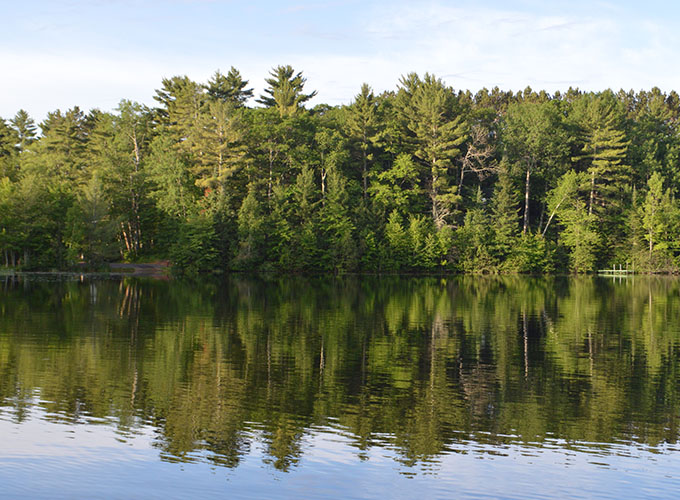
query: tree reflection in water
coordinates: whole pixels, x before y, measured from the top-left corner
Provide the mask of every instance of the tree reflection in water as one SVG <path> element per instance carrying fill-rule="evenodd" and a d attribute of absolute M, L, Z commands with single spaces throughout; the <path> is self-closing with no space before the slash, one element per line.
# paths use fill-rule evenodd
<path fill-rule="evenodd" d="M 143 426 L 156 427 L 161 457 L 172 461 L 208 460 L 225 467 L 235 467 L 256 445 L 264 450 L 264 461 L 283 472 L 299 464 L 305 452 L 305 439 L 319 427 L 348 435 L 360 458 L 373 447 L 395 448 L 404 466 L 426 463 L 475 443 L 504 445 L 514 443 L 604 447 L 622 442 L 653 446 L 678 440 L 679 390 L 680 280 L 637 277 L 620 282 L 596 278 L 461 277 L 439 278 L 357 277 L 334 278 L 269 278 L 239 277 L 200 283 L 143 280 L 43 279 L 11 277 L 0 282 L 0 409 L 20 424 L 36 406 L 51 419 L 71 423 L 114 422 L 121 432 L 132 433 Z"/>

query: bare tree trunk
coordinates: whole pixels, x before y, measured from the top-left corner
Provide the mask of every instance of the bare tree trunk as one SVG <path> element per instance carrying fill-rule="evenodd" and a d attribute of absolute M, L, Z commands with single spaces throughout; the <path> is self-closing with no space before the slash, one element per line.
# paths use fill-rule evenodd
<path fill-rule="evenodd" d="M 129 238 L 123 222 L 121 222 L 121 230 L 126 249 L 129 253 L 131 249 L 130 239 Z"/>
<path fill-rule="evenodd" d="M 594 201 L 595 181 L 595 171 L 593 170 L 591 174 L 591 188 L 590 192 L 589 209 L 589 215 L 592 215 Z"/>
<path fill-rule="evenodd" d="M 362 148 L 363 162 L 362 178 L 363 182 L 363 195 L 364 201 L 367 197 L 367 157 L 366 150 Z M 364 143 L 366 142 L 366 138 L 364 133 Z"/>
<path fill-rule="evenodd" d="M 530 188 L 530 184 L 531 166 L 528 166 L 526 171 L 525 192 L 525 202 L 523 224 L 523 230 L 522 234 L 524 235 L 527 233 L 529 221 L 529 210 Z"/>
<path fill-rule="evenodd" d="M 268 205 L 272 204 L 271 203 L 271 199 L 273 179 L 273 166 L 274 158 L 273 153 L 270 149 L 269 156 L 269 169 L 268 184 L 267 193 Z"/>

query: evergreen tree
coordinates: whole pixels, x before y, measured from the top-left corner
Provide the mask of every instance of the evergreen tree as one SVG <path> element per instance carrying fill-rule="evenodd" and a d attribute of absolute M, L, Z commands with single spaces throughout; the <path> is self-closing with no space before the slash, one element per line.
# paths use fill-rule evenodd
<path fill-rule="evenodd" d="M 399 270 L 407 267 L 409 263 L 408 255 L 411 245 L 408 233 L 404 229 L 399 213 L 395 210 L 390 215 L 387 223 L 385 227 L 385 242 L 387 250 L 386 254 L 388 257 L 385 263 L 386 268 L 392 270 Z"/>
<path fill-rule="evenodd" d="M 238 213 L 238 223 L 239 249 L 234 263 L 237 269 L 247 269 L 255 267 L 261 264 L 264 257 L 263 251 L 265 247 L 265 220 L 253 185 L 249 185 L 248 195 L 244 199 Z"/>
<path fill-rule="evenodd" d="M 407 94 L 412 94 L 405 111 L 408 121 L 408 128 L 411 132 L 414 145 L 414 155 L 427 169 L 426 187 L 431 203 L 431 213 L 434 224 L 439 229 L 450 223 L 454 205 L 457 201 L 456 186 L 451 184 L 451 171 L 453 161 L 460 152 L 460 146 L 466 138 L 467 126 L 462 115 L 455 113 L 453 92 L 434 76 L 426 74 L 423 80 L 415 85 L 415 90 L 410 83 L 401 89 Z"/>
<path fill-rule="evenodd" d="M 196 185 L 203 189 L 205 193 L 216 192 L 219 198 L 227 196 L 228 184 L 245 164 L 245 151 L 243 126 L 241 114 L 230 102 L 215 101 L 208 104 L 205 110 L 198 119 L 195 140 L 196 161 L 193 172 L 196 177 Z"/>
<path fill-rule="evenodd" d="M 668 190 L 663 190 L 663 183 L 660 173 L 654 172 L 648 182 L 648 191 L 641 208 L 642 224 L 648 245 L 647 269 L 655 271 L 660 270 L 668 270 L 670 257 L 668 250 L 677 235 L 673 235 L 671 231 L 673 218 L 676 211 Z"/>
<path fill-rule="evenodd" d="M 248 81 L 243 79 L 239 71 L 232 66 L 226 76 L 222 74 L 219 70 L 215 72 L 205 87 L 208 99 L 214 101 L 225 102 L 229 102 L 235 106 L 240 107 L 244 106 L 248 99 L 253 97 L 253 88 L 246 88 L 248 85 Z"/>
<path fill-rule="evenodd" d="M 517 238 L 519 226 L 518 209 L 519 211 L 515 189 L 506 165 L 502 165 L 499 171 L 498 177 L 492 201 L 492 225 L 495 247 L 495 253 L 501 260 L 505 260 L 511 253 Z"/>
<path fill-rule="evenodd" d="M 349 197 L 346 187 L 346 180 L 336 167 L 328 170 L 328 190 L 323 207 L 320 214 L 320 231 L 322 235 L 323 258 L 328 261 L 327 268 L 336 272 L 355 269 L 358 256 L 353 235 L 355 229 L 349 213 Z"/>
<path fill-rule="evenodd" d="M 493 233 L 491 222 L 485 208 L 485 202 L 480 188 L 478 188 L 474 204 L 466 213 L 463 225 L 458 230 L 458 247 L 461 253 L 459 261 L 461 269 L 469 273 L 477 273 L 490 272 L 496 270 L 496 262 L 492 255 Z"/>
<path fill-rule="evenodd" d="M 306 79 L 302 77 L 302 72 L 295 73 L 293 69 L 289 64 L 285 66 L 278 66 L 270 72 L 271 78 L 264 79 L 268 85 L 265 89 L 265 94 L 261 95 L 257 102 L 266 106 L 275 108 L 278 110 L 281 117 L 291 116 L 301 109 L 302 105 L 318 94 L 316 91 L 304 95 L 303 91 Z"/>
<path fill-rule="evenodd" d="M 369 192 L 377 205 L 386 213 L 391 213 L 394 209 L 404 214 L 422 211 L 421 197 L 424 191 L 419 186 L 419 169 L 410 154 L 401 153 L 396 158 L 391 167 L 383 172 L 379 173 L 371 184 Z"/>
<path fill-rule="evenodd" d="M 377 110 L 377 102 L 369 85 L 364 83 L 359 94 L 355 96 L 354 102 L 347 109 L 347 133 L 353 143 L 358 151 L 361 167 L 361 176 L 364 201 L 367 197 L 369 169 L 369 162 L 373 160 L 373 155 L 371 150 L 374 146 L 376 139 L 378 121 Z"/>
<path fill-rule="evenodd" d="M 0 119 L 0 178 L 5 177 L 15 178 L 17 171 L 16 167 L 18 150 L 17 145 L 19 138 L 17 132 L 13 129 L 9 127 L 3 119 Z"/>
<path fill-rule="evenodd" d="M 149 195 L 156 203 L 159 210 L 168 216 L 180 221 L 185 220 L 196 208 L 195 202 L 197 197 L 187 165 L 180 155 L 172 148 L 173 142 L 170 137 L 161 135 L 155 138 L 151 145 L 151 152 L 148 162 L 148 177 L 152 185 Z"/>
<path fill-rule="evenodd" d="M 577 162 L 583 160 L 590 176 L 591 185 L 588 206 L 588 213 L 599 213 L 611 209 L 610 205 L 615 204 L 621 205 L 620 197 L 623 188 L 631 179 L 631 168 L 624 164 L 629 143 L 626 139 L 625 134 L 621 127 L 622 118 L 616 102 L 611 91 L 598 95 L 586 95 L 575 104 L 574 116 L 580 127 L 581 154 L 572 158 Z"/>
<path fill-rule="evenodd" d="M 57 182 L 65 184 L 74 189 L 76 184 L 88 176 L 86 170 L 87 162 L 87 146 L 91 131 L 95 122 L 92 115 L 86 116 L 77 106 L 63 113 L 59 110 L 49 113 L 45 121 L 41 124 L 42 136 L 40 140 L 31 147 L 31 154 L 22 155 L 22 169 L 45 178 L 50 178 Z"/>
<path fill-rule="evenodd" d="M 19 151 L 23 152 L 36 140 L 37 132 L 37 127 L 34 121 L 25 110 L 20 109 L 10 121 L 11 125 L 16 131 L 18 135 L 18 142 L 17 146 Z"/>
<path fill-rule="evenodd" d="M 205 103 L 205 95 L 203 86 L 193 81 L 186 76 L 176 76 L 169 79 L 165 77 L 162 81 L 162 88 L 156 90 L 156 94 L 153 98 L 162 106 L 155 109 L 162 133 L 171 137 L 174 142 L 174 147 L 186 154 L 196 153 L 195 144 L 196 140 L 197 124 Z"/>

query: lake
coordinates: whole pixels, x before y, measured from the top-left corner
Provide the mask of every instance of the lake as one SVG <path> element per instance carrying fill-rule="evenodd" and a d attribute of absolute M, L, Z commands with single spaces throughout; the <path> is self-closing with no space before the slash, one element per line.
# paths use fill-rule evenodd
<path fill-rule="evenodd" d="M 675 498 L 680 488 L 680 279 L 656 277 L 601 278 L 595 277 L 394 277 L 286 278 L 241 276 L 196 282 L 127 278 L 44 275 L 0 277 L 0 496 L 8 498 L 508 498 Z"/>

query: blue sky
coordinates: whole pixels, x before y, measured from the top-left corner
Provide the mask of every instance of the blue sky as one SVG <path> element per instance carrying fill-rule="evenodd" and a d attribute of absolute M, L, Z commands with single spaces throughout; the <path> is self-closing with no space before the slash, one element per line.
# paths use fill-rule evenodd
<path fill-rule="evenodd" d="M 348 104 L 365 81 L 378 91 L 396 88 L 399 76 L 412 71 L 433 73 L 457 89 L 477 90 L 483 87 L 519 90 L 527 86 L 552 92 L 574 86 L 589 90 L 610 88 L 680 90 L 680 66 L 675 62 L 680 49 L 680 6 L 670 1 L 548 1 L 518 0 L 477 2 L 469 1 L 336 0 L 306 1 L 154 0 L 40 0 L 19 2 L 6 0 L 3 6 L 4 27 L 0 32 L 0 117 L 9 118 L 23 107 L 39 122 L 49 110 L 72 108 L 112 110 L 123 97 L 153 105 L 152 97 L 162 78 L 182 74 L 203 82 L 218 68 L 225 72 L 234 65 L 259 93 L 269 70 L 279 64 L 291 64 L 308 78 L 307 89 L 319 91 L 313 103 Z"/>

